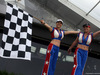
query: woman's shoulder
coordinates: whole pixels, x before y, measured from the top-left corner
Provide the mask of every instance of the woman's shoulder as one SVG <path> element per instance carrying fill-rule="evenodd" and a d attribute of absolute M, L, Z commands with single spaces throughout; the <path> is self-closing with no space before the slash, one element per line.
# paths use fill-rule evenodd
<path fill-rule="evenodd" d="M 84 32 L 80 32 L 77 34 L 84 34 Z"/>
<path fill-rule="evenodd" d="M 93 32 L 89 32 L 91 33 L 89 34 L 93 36 Z"/>

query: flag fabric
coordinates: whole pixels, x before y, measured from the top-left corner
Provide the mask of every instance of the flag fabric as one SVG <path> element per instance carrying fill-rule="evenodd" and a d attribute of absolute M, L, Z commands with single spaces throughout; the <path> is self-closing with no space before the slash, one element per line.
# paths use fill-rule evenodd
<path fill-rule="evenodd" d="M 0 56 L 4 58 L 20 59 L 31 60 L 31 41 L 32 29 L 32 25 L 33 17 L 25 11 L 23 11 L 23 10 L 16 7 L 16 6 L 9 3 L 7 3 L 6 13 L 4 25 L 4 29 L 2 37 L 1 47 L 0 52 Z"/>

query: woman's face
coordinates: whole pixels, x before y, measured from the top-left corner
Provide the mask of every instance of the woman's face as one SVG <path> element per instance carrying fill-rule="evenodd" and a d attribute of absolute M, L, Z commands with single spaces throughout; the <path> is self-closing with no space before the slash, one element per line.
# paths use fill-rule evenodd
<path fill-rule="evenodd" d="M 84 32 L 88 33 L 89 31 L 90 33 L 90 27 L 86 26 L 84 28 L 83 26 Z"/>
<path fill-rule="evenodd" d="M 56 26 L 57 28 L 61 28 L 62 24 L 62 22 L 58 21 L 60 22 L 56 22 Z"/>

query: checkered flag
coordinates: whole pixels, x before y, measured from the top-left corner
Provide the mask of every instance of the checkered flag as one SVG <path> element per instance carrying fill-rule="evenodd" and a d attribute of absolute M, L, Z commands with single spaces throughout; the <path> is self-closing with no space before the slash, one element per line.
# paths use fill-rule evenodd
<path fill-rule="evenodd" d="M 31 25 L 33 20 L 32 16 L 26 12 L 18 8 L 14 5 L 12 5 L 8 3 L 7 4 L 6 14 L 4 26 L 4 31 L 2 37 L 2 45 L 0 51 L 0 56 L 4 58 L 8 58 L 19 59 L 31 60 L 31 39 L 32 29 L 32 25 Z"/>

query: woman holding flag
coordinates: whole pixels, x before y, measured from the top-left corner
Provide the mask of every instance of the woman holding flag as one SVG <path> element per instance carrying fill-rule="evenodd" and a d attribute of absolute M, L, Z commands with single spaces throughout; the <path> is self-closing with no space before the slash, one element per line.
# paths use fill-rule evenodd
<path fill-rule="evenodd" d="M 55 67 L 56 67 L 56 63 L 58 56 L 59 49 L 60 45 L 61 39 L 63 39 L 64 35 L 71 34 L 76 34 L 80 32 L 78 31 L 65 31 L 61 30 L 62 24 L 63 26 L 63 21 L 60 19 L 59 18 L 56 22 L 56 28 L 53 28 L 46 23 L 45 24 L 44 20 L 41 20 L 41 24 L 42 24 L 48 28 L 51 33 L 51 37 L 52 39 L 49 45 L 47 50 L 46 57 L 43 70 L 42 73 L 42 75 L 54 75 Z"/>

